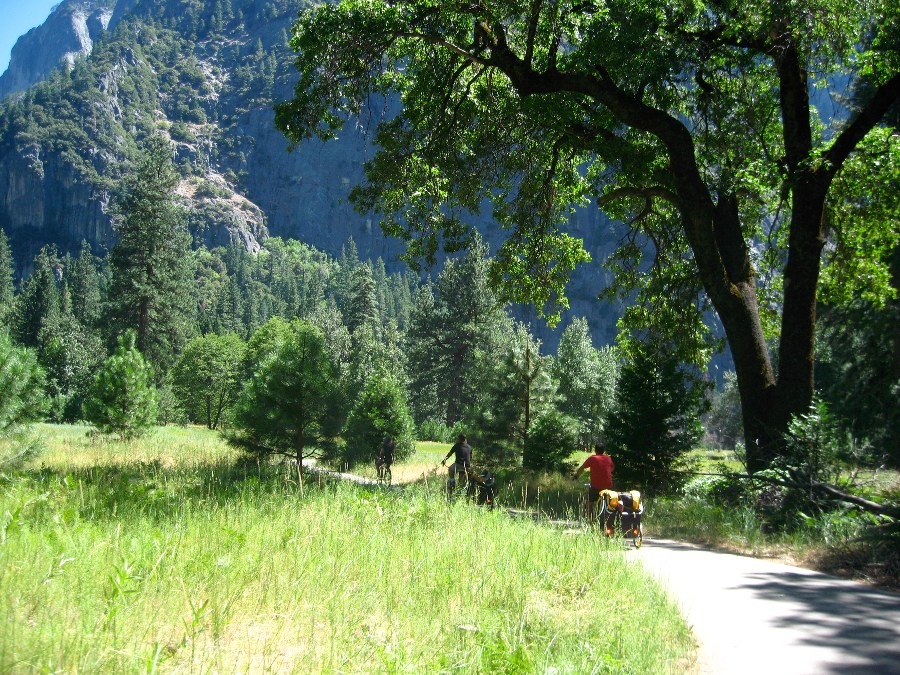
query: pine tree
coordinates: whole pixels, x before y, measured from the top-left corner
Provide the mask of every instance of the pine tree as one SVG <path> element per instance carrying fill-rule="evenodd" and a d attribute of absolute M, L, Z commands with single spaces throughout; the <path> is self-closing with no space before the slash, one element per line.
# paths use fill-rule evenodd
<path fill-rule="evenodd" d="M 100 286 L 96 260 L 87 241 L 82 240 L 80 252 L 78 257 L 67 270 L 66 278 L 71 295 L 72 313 L 77 320 L 86 328 L 93 329 L 98 325 L 102 311 Z"/>
<path fill-rule="evenodd" d="M 614 354 L 610 349 L 598 350 L 593 347 L 587 321 L 577 316 L 563 332 L 557 351 L 557 356 L 553 364 L 552 373 L 557 386 L 557 407 L 560 412 L 575 419 L 579 428 L 579 444 L 582 449 L 591 447 L 599 440 L 607 414 L 613 403 L 617 373 L 617 366 Z"/>
<path fill-rule="evenodd" d="M 684 369 L 664 346 L 651 340 L 645 342 L 629 341 L 617 386 L 616 405 L 608 421 L 606 433 L 610 453 L 615 458 L 617 484 L 630 488 L 637 488 L 657 494 L 673 493 L 684 481 L 683 470 L 687 453 L 691 451 L 702 435 L 700 416 L 705 410 L 705 390 L 691 373 Z"/>
<path fill-rule="evenodd" d="M 483 392 L 480 400 L 470 408 L 471 422 L 479 431 L 480 438 L 488 444 L 487 451 L 501 457 L 507 454 L 514 454 L 524 458 L 525 449 L 529 447 L 529 437 L 534 423 L 539 417 L 552 409 L 554 390 L 547 366 L 547 358 L 540 354 L 540 341 L 536 340 L 524 324 L 518 323 L 507 337 L 498 354 L 488 352 L 479 354 L 478 364 L 482 377 Z M 531 464 L 535 466 L 541 464 L 536 458 Z"/>
<path fill-rule="evenodd" d="M 55 321 L 60 309 L 60 296 L 56 271 L 60 265 L 54 246 L 43 247 L 35 258 L 33 273 L 22 285 L 21 291 L 16 299 L 15 334 L 18 342 L 28 347 L 35 348 L 39 346 L 39 336 L 42 326 L 49 321 Z"/>
<path fill-rule="evenodd" d="M 0 227 L 0 332 L 7 331 L 12 315 L 15 291 L 14 280 L 14 264 L 10 247 L 5 231 Z"/>
<path fill-rule="evenodd" d="M 476 396 L 482 380 L 475 361 L 475 353 L 500 337 L 503 331 L 499 327 L 503 313 L 488 285 L 487 276 L 488 264 L 486 243 L 476 238 L 462 259 L 447 261 L 433 288 L 433 298 L 420 294 L 411 315 L 407 334 L 410 371 L 414 379 L 412 384 L 413 390 L 434 391 L 442 420 L 450 427 L 462 418 L 464 405 Z"/>
<path fill-rule="evenodd" d="M 185 227 L 182 210 L 175 200 L 174 191 L 180 180 L 173 164 L 171 146 L 163 138 L 155 137 L 145 147 L 134 173 L 126 178 L 123 190 L 117 201 L 117 209 L 120 219 L 116 226 L 118 241 L 111 253 L 112 282 L 109 292 L 112 327 L 116 332 L 135 329 L 137 346 L 158 369 L 161 375 L 170 367 L 193 330 L 196 303 L 193 279 L 193 259 L 190 249 L 191 239 Z"/>
<path fill-rule="evenodd" d="M 321 455 L 329 439 L 337 436 L 342 425 L 344 408 L 340 394 L 337 366 L 331 361 L 323 334 L 308 322 L 293 321 L 287 333 L 277 340 L 275 349 L 262 361 L 245 387 L 235 408 L 234 419 L 235 429 L 227 436 L 232 443 L 259 457 L 284 455 L 297 461 L 298 480 L 305 457 Z"/>
<path fill-rule="evenodd" d="M 103 433 L 118 435 L 122 441 L 145 434 L 155 422 L 158 404 L 157 392 L 153 382 L 153 370 L 136 347 L 136 335 L 132 330 L 119 337 L 117 349 L 103 364 L 97 373 L 84 406 L 85 418 Z"/>
<path fill-rule="evenodd" d="M 395 461 L 401 461 L 410 456 L 414 450 L 414 424 L 409 410 L 406 390 L 401 382 L 386 373 L 380 372 L 369 379 L 361 392 L 349 414 L 344 435 L 346 446 L 342 459 L 349 465 L 360 462 L 366 462 L 374 459 L 384 437 L 388 435 L 395 439 Z"/>
<path fill-rule="evenodd" d="M 345 322 L 352 335 L 360 326 L 367 325 L 376 326 L 375 331 L 379 326 L 379 309 L 372 269 L 368 263 L 357 265 L 351 277 L 350 295 L 344 311 Z"/>
<path fill-rule="evenodd" d="M 37 362 L 34 352 L 25 348 L 14 346 L 7 335 L 0 334 L 0 438 L 6 438 L 20 427 L 40 419 L 45 409 L 45 402 L 43 394 L 44 374 Z"/>

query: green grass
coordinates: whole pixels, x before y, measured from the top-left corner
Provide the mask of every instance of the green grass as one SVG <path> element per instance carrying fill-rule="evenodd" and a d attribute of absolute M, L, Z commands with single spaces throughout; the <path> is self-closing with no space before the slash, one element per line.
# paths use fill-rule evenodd
<path fill-rule="evenodd" d="M 0 475 L 0 672 L 496 672 L 637 673 L 682 672 L 691 664 L 693 644 L 688 627 L 662 591 L 637 565 L 626 564 L 622 550 L 581 531 L 571 533 L 462 504 L 446 505 L 439 480 L 391 492 L 310 479 L 302 496 L 289 470 L 240 463 L 211 431 L 167 428 L 129 445 L 90 439 L 82 428 L 41 426 L 47 449 L 18 472 Z"/>

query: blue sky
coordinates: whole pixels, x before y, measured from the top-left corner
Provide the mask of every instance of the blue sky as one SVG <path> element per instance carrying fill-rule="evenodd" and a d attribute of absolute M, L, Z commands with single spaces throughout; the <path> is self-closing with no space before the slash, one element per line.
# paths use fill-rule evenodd
<path fill-rule="evenodd" d="M 62 0 L 0 0 L 0 73 L 5 72 L 8 65 L 11 50 L 18 38 L 29 30 L 43 23 L 49 15 L 52 8 Z"/>

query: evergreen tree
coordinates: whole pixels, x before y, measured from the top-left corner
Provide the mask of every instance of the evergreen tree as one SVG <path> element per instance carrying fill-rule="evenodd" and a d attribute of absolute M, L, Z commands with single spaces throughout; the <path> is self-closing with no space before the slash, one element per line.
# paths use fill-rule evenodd
<path fill-rule="evenodd" d="M 598 350 L 593 347 L 587 321 L 581 317 L 576 317 L 563 332 L 553 364 L 552 373 L 557 386 L 557 409 L 577 421 L 579 436 L 579 444 L 582 449 L 590 448 L 599 441 L 605 419 L 613 402 L 617 373 L 617 365 L 611 349 Z"/>
<path fill-rule="evenodd" d="M 119 337 L 117 349 L 103 364 L 97 373 L 84 406 L 85 419 L 105 434 L 116 434 L 123 440 L 134 438 L 143 434 L 155 423 L 158 403 L 156 390 L 153 380 L 153 370 L 136 346 L 136 335 L 132 330 Z"/>
<path fill-rule="evenodd" d="M 475 361 L 475 352 L 500 336 L 503 332 L 499 328 L 503 313 L 488 286 L 487 275 L 488 268 L 487 245 L 477 237 L 462 259 L 447 261 L 434 286 L 433 296 L 429 299 L 428 292 L 420 293 L 411 315 L 407 336 L 409 369 L 413 376 L 412 387 L 415 391 L 434 392 L 441 419 L 450 427 L 462 418 L 464 405 L 476 396 L 482 380 Z"/>
<path fill-rule="evenodd" d="M 121 332 L 129 328 L 136 331 L 136 345 L 163 374 L 172 364 L 192 331 L 196 305 L 193 278 L 193 259 L 190 249 L 191 239 L 185 227 L 183 214 L 173 195 L 179 179 L 172 160 L 172 147 L 158 135 L 146 145 L 134 173 L 127 177 L 122 192 L 118 197 L 117 208 L 120 219 L 116 225 L 118 241 L 111 253 L 112 284 L 108 292 L 113 330 Z"/>
<path fill-rule="evenodd" d="M 92 329 L 97 328 L 102 311 L 100 285 L 96 259 L 87 241 L 83 240 L 78 258 L 67 269 L 66 277 L 71 297 L 72 314 L 85 328 Z"/>
<path fill-rule="evenodd" d="M 294 321 L 274 352 L 259 365 L 251 380 L 246 385 L 235 408 L 234 419 L 235 429 L 228 434 L 229 441 L 257 457 L 285 456 L 296 460 L 299 480 L 304 459 L 311 456 L 323 456 L 330 440 L 337 436 L 342 426 L 344 410 L 339 386 L 338 369 L 329 356 L 324 337 L 319 330 L 307 322 Z"/>
<path fill-rule="evenodd" d="M 606 431 L 610 454 L 614 456 L 616 464 L 616 481 L 620 487 L 636 488 L 656 494 L 673 493 L 683 484 L 687 453 L 694 449 L 702 434 L 700 417 L 706 407 L 705 390 L 693 375 L 680 365 L 661 342 L 629 340 L 625 351 L 626 356 L 618 382 L 615 408 L 610 416 Z"/>
<path fill-rule="evenodd" d="M 579 425 L 578 421 L 556 410 L 551 409 L 538 417 L 532 427 L 524 448 L 523 461 L 523 467 L 533 470 L 559 470 L 564 467 L 567 459 L 579 447 Z"/>
<path fill-rule="evenodd" d="M 43 247 L 35 258 L 33 273 L 22 285 L 21 290 L 16 300 L 15 333 L 18 342 L 28 347 L 35 348 L 39 346 L 39 334 L 45 322 L 56 320 L 60 310 L 60 298 L 57 275 L 60 265 L 54 246 Z"/>
<path fill-rule="evenodd" d="M 14 278 L 14 265 L 11 251 L 5 231 L 0 227 L 0 332 L 7 331 L 12 316 L 15 291 Z"/>
<path fill-rule="evenodd" d="M 57 422 L 73 422 L 81 418 L 83 402 L 91 385 L 92 380 L 105 356 L 105 349 L 99 334 L 86 328 L 73 314 L 69 303 L 64 302 L 62 310 L 43 322 L 39 335 L 39 361 L 46 370 L 46 392 L 50 399 L 50 418 Z M 63 296 L 67 297 L 69 292 L 64 288 Z"/>
<path fill-rule="evenodd" d="M 412 455 L 414 448 L 414 424 L 409 410 L 406 392 L 402 382 L 390 375 L 383 372 L 379 372 L 369 378 L 357 399 L 349 415 L 344 436 L 346 444 L 342 459 L 346 464 L 363 463 L 374 460 L 382 443 L 384 436 L 389 435 L 395 439 L 395 460 L 400 461 Z"/>
<path fill-rule="evenodd" d="M 379 318 L 379 309 L 372 269 L 368 263 L 364 263 L 357 266 L 352 274 L 350 282 L 350 292 L 344 312 L 345 322 L 352 335 L 360 326 L 367 325 L 375 326 Z"/>
<path fill-rule="evenodd" d="M 0 334 L 0 438 L 6 438 L 22 426 L 40 419 L 45 410 L 46 404 L 43 394 L 44 376 L 33 351 L 13 345 L 8 335 Z"/>
<path fill-rule="evenodd" d="M 471 421 L 488 447 L 487 451 L 500 457 L 511 454 L 523 457 L 525 448 L 529 447 L 529 435 L 536 419 L 551 409 L 554 392 L 548 369 L 548 359 L 540 354 L 540 342 L 534 339 L 525 325 L 518 323 L 507 337 L 498 354 L 490 352 L 481 353 L 478 360 L 482 377 L 483 394 L 470 410 Z M 530 458 L 532 466 L 539 466 L 543 462 L 533 453 Z"/>

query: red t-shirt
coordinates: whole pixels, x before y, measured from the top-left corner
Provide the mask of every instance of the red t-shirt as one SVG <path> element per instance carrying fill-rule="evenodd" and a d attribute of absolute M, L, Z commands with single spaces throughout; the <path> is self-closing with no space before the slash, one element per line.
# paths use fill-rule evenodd
<path fill-rule="evenodd" d="M 598 490 L 612 489 L 612 472 L 614 468 L 614 464 L 610 456 L 605 454 L 595 454 L 588 457 L 581 466 L 579 470 L 588 468 L 590 472 L 590 482 L 592 487 Z"/>

